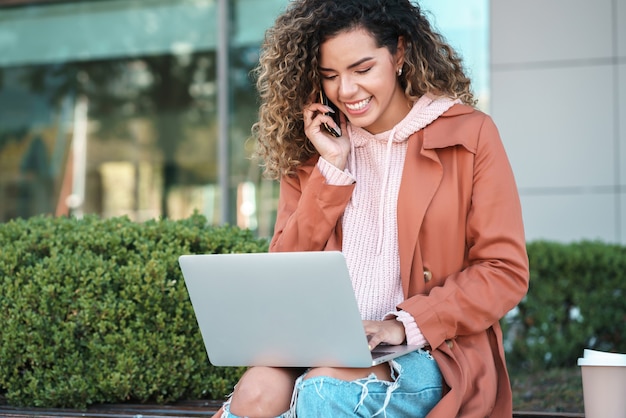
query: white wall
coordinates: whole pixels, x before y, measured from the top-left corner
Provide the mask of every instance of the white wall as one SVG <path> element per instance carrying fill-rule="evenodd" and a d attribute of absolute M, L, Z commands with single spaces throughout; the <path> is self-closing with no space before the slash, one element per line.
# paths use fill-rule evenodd
<path fill-rule="evenodd" d="M 515 172 L 521 197 L 528 240 L 545 239 L 567 242 L 587 239 L 626 244 L 626 0 L 529 0 L 523 1 L 495 0 L 490 2 L 491 101 L 490 112 L 499 128 Z"/>

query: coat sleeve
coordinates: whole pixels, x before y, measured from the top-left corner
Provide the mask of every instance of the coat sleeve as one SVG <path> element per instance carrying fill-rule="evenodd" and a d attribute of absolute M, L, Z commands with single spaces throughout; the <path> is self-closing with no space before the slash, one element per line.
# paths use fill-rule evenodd
<path fill-rule="evenodd" d="M 520 301 L 527 291 L 529 279 L 528 261 L 520 202 L 512 170 L 496 127 L 486 115 L 478 132 L 478 140 L 472 169 L 473 175 L 469 208 L 465 225 L 465 256 L 460 270 L 441 278 L 442 284 L 431 289 L 430 293 L 412 296 L 398 307 L 409 312 L 432 347 L 437 347 L 445 341 L 460 336 L 483 332 L 499 320 Z"/>
<path fill-rule="evenodd" d="M 329 185 L 315 163 L 310 161 L 293 176 L 283 176 L 280 182 L 280 191 L 274 235 L 270 243 L 270 251 L 275 252 L 302 251 L 317 251 L 326 249 L 328 241 L 335 236 L 336 228 L 354 189 L 354 185 L 339 186 Z"/>

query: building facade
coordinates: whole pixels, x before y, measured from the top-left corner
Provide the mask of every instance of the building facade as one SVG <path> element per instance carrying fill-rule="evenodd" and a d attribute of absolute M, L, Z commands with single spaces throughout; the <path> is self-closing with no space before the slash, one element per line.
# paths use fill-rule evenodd
<path fill-rule="evenodd" d="M 198 210 L 212 223 L 229 223 L 253 229 L 260 237 L 272 234 L 277 198 L 277 184 L 263 179 L 257 162 L 251 160 L 250 129 L 256 118 L 256 94 L 250 70 L 255 66 L 263 34 L 288 0 L 0 0 L 0 222 L 43 213 L 80 216 L 93 212 L 104 217 L 124 215 L 138 221 L 162 217 L 183 218 Z M 626 244 L 626 0 L 600 0 L 592 5 L 581 0 L 533 0 L 525 2 L 474 0 L 420 0 L 435 24 L 464 57 L 481 109 L 492 115 L 501 132 L 520 187 L 528 239 L 567 241 L 593 239 Z"/>
<path fill-rule="evenodd" d="M 211 223 L 231 223 L 258 230 L 260 234 L 269 234 L 273 223 L 274 184 L 262 180 L 257 163 L 250 161 L 250 128 L 256 117 L 256 93 L 249 72 L 255 66 L 264 31 L 285 4 L 285 0 L 153 0 L 37 1 L 0 1 L 0 210 L 0 221 L 44 213 L 79 216 L 92 212 L 107 217 L 125 215 L 138 221 L 162 217 L 183 218 L 196 211 L 205 214 Z M 266 207 L 257 201 L 271 202 Z"/>
<path fill-rule="evenodd" d="M 504 0 L 490 2 L 490 80 L 490 111 L 499 127 L 514 169 L 521 195 L 528 240 L 548 239 L 566 242 L 584 239 L 626 244 L 626 0 L 599 0 L 592 2 L 580 0 L 532 0 L 521 2 Z"/>

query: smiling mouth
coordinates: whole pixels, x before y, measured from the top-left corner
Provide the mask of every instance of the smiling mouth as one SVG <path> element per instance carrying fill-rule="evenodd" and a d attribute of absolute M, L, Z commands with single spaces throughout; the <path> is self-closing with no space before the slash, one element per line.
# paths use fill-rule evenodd
<path fill-rule="evenodd" d="M 344 103 L 345 107 L 349 110 L 353 111 L 357 111 L 361 110 L 367 106 L 370 102 L 372 98 L 371 96 L 368 98 L 360 101 L 356 103 L 348 104 L 349 103 Z"/>

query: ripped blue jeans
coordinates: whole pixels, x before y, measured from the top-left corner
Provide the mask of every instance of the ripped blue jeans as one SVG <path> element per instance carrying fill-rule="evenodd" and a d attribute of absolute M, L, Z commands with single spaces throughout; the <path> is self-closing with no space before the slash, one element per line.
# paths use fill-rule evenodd
<path fill-rule="evenodd" d="M 373 374 L 366 378 L 350 381 L 321 376 L 305 379 L 303 374 L 296 380 L 291 409 L 277 418 L 364 417 L 372 417 L 377 416 L 386 418 L 425 417 L 442 397 L 442 378 L 439 368 L 428 351 L 418 350 L 390 361 L 392 381 L 379 380 Z M 228 402 L 225 406 L 224 418 L 237 416 L 230 414 Z"/>

